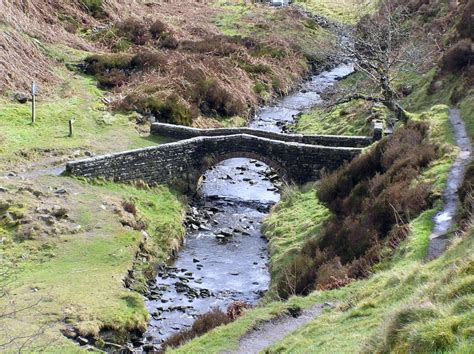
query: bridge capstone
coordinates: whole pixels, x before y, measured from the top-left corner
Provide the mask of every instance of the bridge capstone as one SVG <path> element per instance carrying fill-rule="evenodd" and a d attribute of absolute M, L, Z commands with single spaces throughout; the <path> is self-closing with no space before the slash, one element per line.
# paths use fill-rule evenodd
<path fill-rule="evenodd" d="M 236 134 L 223 136 L 201 136 L 176 142 L 118 153 L 100 156 L 78 161 L 69 162 L 66 166 L 66 171 L 73 175 L 95 178 L 101 177 L 120 182 L 126 182 L 136 180 L 142 180 L 150 184 L 171 184 L 183 191 L 193 193 L 196 189 L 200 178 L 206 170 L 223 160 L 234 157 L 247 157 L 260 160 L 276 170 L 284 180 L 291 183 L 302 184 L 319 179 L 322 169 L 333 170 L 360 154 L 363 149 L 354 147 L 340 147 L 316 145 L 270 139 L 258 136 L 245 134 Z"/>
<path fill-rule="evenodd" d="M 273 140 L 277 140 L 289 142 L 295 142 L 304 144 L 330 146 L 337 147 L 367 147 L 375 140 L 380 140 L 379 132 L 374 130 L 374 136 L 355 136 L 333 135 L 317 135 L 287 134 L 248 128 L 230 128 L 202 129 L 184 126 L 161 123 L 152 123 L 151 128 L 151 134 L 179 140 L 197 137 L 209 137 L 224 136 L 244 134 L 256 136 Z"/>

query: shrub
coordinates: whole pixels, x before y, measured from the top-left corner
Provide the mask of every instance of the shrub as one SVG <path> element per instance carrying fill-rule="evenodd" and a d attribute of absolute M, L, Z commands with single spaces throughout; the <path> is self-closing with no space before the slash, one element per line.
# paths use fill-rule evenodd
<path fill-rule="evenodd" d="M 162 37 L 160 41 L 160 46 L 161 48 L 170 49 L 177 49 L 179 45 L 179 43 L 178 41 L 172 34 L 168 33 L 163 36 Z"/>
<path fill-rule="evenodd" d="M 181 100 L 177 95 L 172 95 L 164 99 L 158 96 L 136 95 L 128 95 L 121 104 L 121 108 L 125 110 L 135 110 L 142 114 L 152 114 L 158 121 L 169 123 L 183 125 L 191 125 L 193 116 L 192 112 Z"/>
<path fill-rule="evenodd" d="M 444 55 L 441 61 L 441 68 L 443 72 L 458 73 L 470 65 L 474 62 L 474 53 L 472 49 L 472 39 L 463 39 L 451 47 Z"/>
<path fill-rule="evenodd" d="M 129 39 L 133 43 L 139 45 L 143 45 L 147 43 L 150 38 L 150 34 L 147 27 L 146 23 L 136 18 L 131 17 L 118 23 L 117 26 L 119 35 L 123 36 Z"/>
<path fill-rule="evenodd" d="M 323 176 L 318 185 L 318 197 L 333 213 L 333 217 L 327 221 L 318 235 L 305 242 L 300 253 L 288 267 L 277 286 L 280 296 L 285 297 L 295 294 L 305 294 L 316 287 L 326 289 L 345 285 L 354 278 L 369 276 L 371 266 L 382 259 L 385 244 L 393 248 L 406 237 L 407 229 L 406 224 L 428 206 L 428 198 L 431 188 L 429 184 L 415 182 L 421 170 L 429 164 L 437 155 L 436 147 L 428 141 L 428 127 L 424 122 L 408 123 L 405 127 L 397 130 L 394 135 L 381 141 L 369 151 L 356 158 L 349 163 L 331 174 Z"/>
<path fill-rule="evenodd" d="M 239 62 L 239 66 L 248 73 L 251 74 L 269 74 L 272 72 L 271 68 L 267 65 L 263 64 L 254 64 L 245 62 L 241 62 L 240 64 Z"/>
<path fill-rule="evenodd" d="M 265 84 L 259 81 L 259 82 L 256 83 L 253 88 L 254 92 L 258 95 L 260 95 L 266 92 L 267 88 Z"/>
<path fill-rule="evenodd" d="M 228 116 L 243 115 L 245 110 L 245 104 L 236 98 L 214 79 L 205 79 L 197 82 L 194 88 L 194 99 L 199 108 L 204 114 Z"/>
<path fill-rule="evenodd" d="M 469 38 L 474 39 L 474 23 L 473 19 L 474 15 L 474 0 L 469 0 L 469 2 L 465 5 L 461 16 L 459 21 L 457 25 L 457 30 L 462 38 Z"/>
<path fill-rule="evenodd" d="M 176 124 L 183 125 L 192 125 L 192 117 L 191 112 L 181 101 L 179 97 L 175 95 L 171 95 L 163 101 L 154 98 L 150 98 L 147 103 L 147 107 L 150 111 L 159 121 Z"/>
<path fill-rule="evenodd" d="M 306 295 L 313 290 L 314 285 L 316 278 L 316 264 L 314 259 L 305 254 L 299 254 L 288 264 L 278 282 L 277 287 L 278 294 L 281 298 L 286 299 L 297 294 Z"/>
<path fill-rule="evenodd" d="M 91 14 L 95 17 L 103 17 L 105 14 L 103 7 L 103 0 L 81 0 L 80 2 L 85 9 Z"/>
<path fill-rule="evenodd" d="M 133 56 L 131 60 L 130 66 L 135 69 L 141 70 L 155 68 L 163 67 L 166 65 L 167 61 L 165 56 L 159 53 L 150 51 L 142 51 Z"/>
<path fill-rule="evenodd" d="M 125 54 L 106 54 L 104 55 L 94 55 L 90 56 L 85 59 L 85 72 L 92 75 L 103 74 L 113 69 L 124 70 L 130 69 L 131 66 L 132 56 Z"/>
<path fill-rule="evenodd" d="M 96 74 L 96 78 L 98 82 L 100 87 L 105 88 L 111 89 L 112 88 L 121 86 L 125 84 L 127 80 L 127 75 L 121 70 L 115 69 L 113 69 L 105 73 Z"/>
<path fill-rule="evenodd" d="M 221 325 L 229 324 L 231 320 L 224 312 L 217 308 L 213 308 L 208 312 L 198 317 L 189 330 L 185 330 L 177 333 L 168 338 L 162 345 L 162 349 L 164 350 L 167 348 L 175 348 L 192 339 L 196 337 L 200 336 Z"/>
<path fill-rule="evenodd" d="M 167 25 L 161 21 L 160 20 L 156 20 L 150 27 L 149 30 L 152 36 L 152 37 L 156 39 L 161 37 L 165 33 L 167 29 Z"/>

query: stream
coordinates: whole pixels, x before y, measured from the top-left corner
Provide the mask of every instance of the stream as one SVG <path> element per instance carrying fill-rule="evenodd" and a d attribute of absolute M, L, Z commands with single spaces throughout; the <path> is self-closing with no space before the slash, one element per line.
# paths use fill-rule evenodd
<path fill-rule="evenodd" d="M 155 284 L 151 286 L 147 295 L 146 305 L 151 317 L 148 328 L 144 336 L 143 351 L 149 351 L 158 348 L 163 341 L 176 332 L 190 328 L 198 315 L 208 312 L 212 307 L 218 307 L 225 311 L 228 305 L 235 301 L 241 301 L 255 306 L 267 289 L 270 281 L 267 243 L 261 231 L 262 222 L 272 206 L 279 201 L 280 196 L 279 191 L 280 183 L 277 175 L 261 162 L 244 158 L 233 158 L 218 164 L 203 176 L 203 183 L 198 197 L 194 201 L 186 221 L 187 231 L 184 244 L 178 255 L 170 264 L 161 266 L 158 270 Z M 303 84 L 296 92 L 281 99 L 273 104 L 261 108 L 250 123 L 249 127 L 271 131 L 281 132 L 283 126 L 294 121 L 294 117 L 299 113 L 309 109 L 322 101 L 320 93 L 342 78 L 354 72 L 351 64 L 341 64 L 333 69 L 313 76 Z"/>

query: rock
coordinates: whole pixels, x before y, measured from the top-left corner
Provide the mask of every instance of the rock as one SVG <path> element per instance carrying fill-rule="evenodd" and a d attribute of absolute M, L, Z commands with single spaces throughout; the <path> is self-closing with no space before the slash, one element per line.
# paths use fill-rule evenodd
<path fill-rule="evenodd" d="M 12 172 L 8 172 L 7 175 L 7 177 L 15 177 L 18 175 L 16 173 Z"/>
<path fill-rule="evenodd" d="M 225 237 L 231 237 L 233 235 L 231 231 L 223 229 L 224 230 L 220 230 L 219 233 L 220 234 L 224 236 Z"/>
<path fill-rule="evenodd" d="M 401 90 L 403 95 L 407 96 L 411 94 L 413 91 L 413 87 L 410 85 L 404 85 Z"/>
<path fill-rule="evenodd" d="M 81 150 L 74 150 L 76 151 L 72 151 L 74 152 L 72 153 L 74 157 L 77 157 L 81 155 Z"/>
<path fill-rule="evenodd" d="M 8 189 L 4 187 L 0 186 L 0 193 L 7 193 L 8 191 Z"/>
<path fill-rule="evenodd" d="M 92 157 L 95 155 L 93 153 L 89 151 L 85 151 L 84 155 L 88 157 Z"/>
<path fill-rule="evenodd" d="M 61 188 L 61 189 L 56 190 L 54 193 L 56 194 L 63 195 L 68 193 L 66 189 Z"/>
<path fill-rule="evenodd" d="M 19 103 L 23 104 L 27 102 L 29 97 L 25 93 L 19 92 L 18 92 L 13 95 L 13 99 Z"/>
<path fill-rule="evenodd" d="M 57 218 L 67 218 L 68 209 L 65 208 L 57 205 L 54 205 L 52 209 L 52 210 L 51 214 Z"/>
<path fill-rule="evenodd" d="M 54 225 L 55 221 L 54 217 L 51 215 L 40 215 L 39 218 L 44 221 L 47 225 Z"/>
<path fill-rule="evenodd" d="M 240 274 L 237 272 L 230 272 L 230 275 L 237 276 Z"/>
<path fill-rule="evenodd" d="M 151 343 L 146 343 L 148 344 L 144 344 L 142 348 L 145 351 L 151 352 L 155 352 L 156 350 L 155 345 Z"/>
<path fill-rule="evenodd" d="M 193 258 L 193 263 L 198 263 L 201 261 L 195 258 Z"/>
<path fill-rule="evenodd" d="M 89 340 L 81 336 L 78 336 L 76 340 L 77 340 L 78 343 L 82 346 L 89 344 Z"/>

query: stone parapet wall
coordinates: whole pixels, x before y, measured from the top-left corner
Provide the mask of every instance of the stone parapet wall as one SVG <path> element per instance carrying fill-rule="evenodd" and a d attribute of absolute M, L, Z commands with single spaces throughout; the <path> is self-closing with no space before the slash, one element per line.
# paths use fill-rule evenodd
<path fill-rule="evenodd" d="M 294 142 L 306 144 L 339 147 L 365 147 L 370 145 L 373 141 L 372 137 L 362 136 L 316 135 L 286 134 L 247 128 L 229 128 L 207 129 L 201 129 L 183 126 L 160 123 L 153 123 L 151 126 L 151 135 L 157 135 L 179 140 L 200 137 L 209 137 L 224 136 L 244 134 L 256 136 L 269 139 L 290 142 Z"/>

